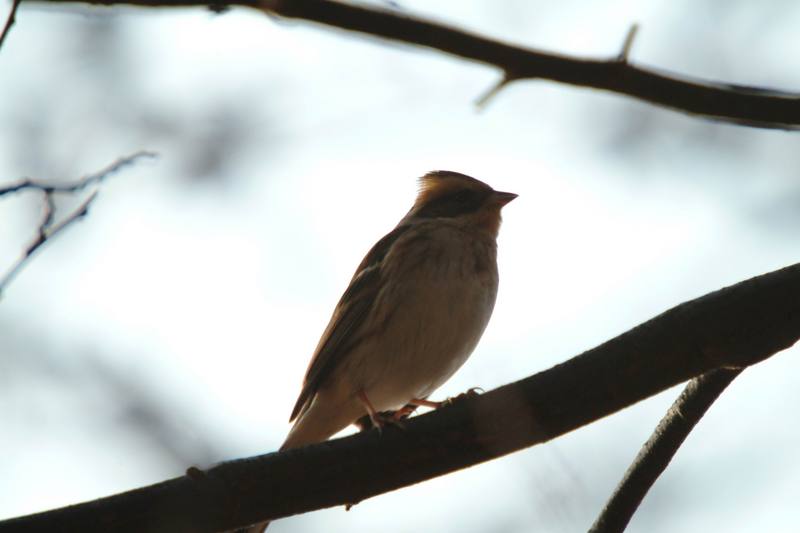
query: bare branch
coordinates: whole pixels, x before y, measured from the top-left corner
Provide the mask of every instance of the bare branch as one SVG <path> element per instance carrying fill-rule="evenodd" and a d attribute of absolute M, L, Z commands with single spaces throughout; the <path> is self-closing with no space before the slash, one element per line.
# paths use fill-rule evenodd
<path fill-rule="evenodd" d="M 185 476 L 103 499 L 35 515 L 0 522 L 0 533 L 77 532 L 103 530 L 125 533 L 162 531 L 194 533 L 221 531 L 332 506 L 345 505 L 502 456 L 557 437 L 682 382 L 721 367 L 740 368 L 758 362 L 794 344 L 800 336 L 800 263 L 742 282 L 682 304 L 573 359 L 525 379 L 408 420 L 403 430 L 366 431 L 353 436 L 288 451 L 223 463 L 204 472 L 196 470 Z"/>
<path fill-rule="evenodd" d="M 114 173 L 144 157 L 150 158 L 157 157 L 154 152 L 141 151 L 119 159 L 98 172 L 83 177 L 73 182 L 57 183 L 49 183 L 25 178 L 11 185 L 0 188 L 0 196 L 28 189 L 38 190 L 44 193 L 45 201 L 44 213 L 41 221 L 37 229 L 37 236 L 25 249 L 22 254 L 0 279 L 0 300 L 2 300 L 5 290 L 34 254 L 46 243 L 50 241 L 69 226 L 86 216 L 90 205 L 98 194 L 97 190 L 93 191 L 80 205 L 59 222 L 54 224 L 55 210 L 54 193 L 76 193 L 82 191 L 91 185 L 98 184 Z"/>
<path fill-rule="evenodd" d="M 52 239 L 73 223 L 83 218 L 88 212 L 88 207 L 97 195 L 97 191 L 94 191 L 77 209 L 73 211 L 59 223 L 52 227 L 53 214 L 54 212 L 53 207 L 52 194 L 46 193 L 46 199 L 45 214 L 39 227 L 37 236 L 26 248 L 22 254 L 6 273 L 0 279 L 0 300 L 2 300 L 7 287 L 37 250 L 42 247 L 45 243 Z"/>
<path fill-rule="evenodd" d="M 19 6 L 22 0 L 12 0 L 12 5 L 8 15 L 4 26 L 2 32 L 0 32 L 0 48 L 2 48 L 6 38 L 9 33 L 11 28 L 14 24 L 16 20 L 16 13 Z"/>
<path fill-rule="evenodd" d="M 648 491 L 668 465 L 688 435 L 713 403 L 731 382 L 741 373 L 742 369 L 717 369 L 691 380 L 660 422 L 627 471 L 588 533 L 619 533 L 623 532 Z"/>
<path fill-rule="evenodd" d="M 83 0 L 83 3 L 106 5 L 134 5 L 146 7 L 206 6 L 219 10 L 228 5 L 243 6 L 259 9 L 269 15 L 306 20 L 329 26 L 430 48 L 501 69 L 509 79 L 544 79 L 567 84 L 598 89 L 626 95 L 660 106 L 698 116 L 755 127 L 787 129 L 800 129 L 800 94 L 692 78 L 620 61 L 618 55 L 608 59 L 582 59 L 513 45 L 395 11 L 330 0 L 233 0 L 224 3 L 193 0 Z M 45 0 L 58 3 L 73 3 L 80 0 Z"/>
<path fill-rule="evenodd" d="M 48 194 L 53 193 L 73 193 L 82 191 L 91 185 L 97 184 L 126 167 L 135 164 L 138 160 L 146 158 L 157 158 L 157 153 L 143 150 L 118 159 L 104 168 L 94 173 L 83 176 L 77 180 L 69 182 L 47 182 L 25 177 L 10 185 L 0 188 L 0 196 L 21 191 L 27 189 L 36 189 Z"/>

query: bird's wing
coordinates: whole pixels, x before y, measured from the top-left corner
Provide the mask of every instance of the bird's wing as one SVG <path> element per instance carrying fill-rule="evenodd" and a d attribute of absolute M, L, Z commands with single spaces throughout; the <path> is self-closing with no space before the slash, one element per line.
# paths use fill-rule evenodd
<path fill-rule="evenodd" d="M 290 418 L 291 422 L 304 410 L 317 391 L 336 368 L 345 358 L 354 344 L 359 340 L 355 334 L 370 314 L 381 287 L 381 269 L 382 263 L 388 252 L 402 234 L 409 229 L 410 225 L 402 225 L 397 227 L 378 241 L 367 254 L 362 261 L 336 307 L 330 321 L 321 338 L 309 365 L 300 394 L 294 407 Z"/>

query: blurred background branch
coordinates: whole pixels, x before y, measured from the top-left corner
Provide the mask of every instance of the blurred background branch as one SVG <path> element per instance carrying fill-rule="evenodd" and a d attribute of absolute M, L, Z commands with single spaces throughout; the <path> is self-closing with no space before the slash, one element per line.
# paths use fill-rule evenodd
<path fill-rule="evenodd" d="M 143 158 L 155 158 L 154 152 L 140 151 L 131 155 L 121 158 L 99 171 L 71 182 L 46 182 L 29 178 L 25 178 L 6 186 L 0 187 L 0 197 L 25 190 L 40 190 L 44 195 L 45 206 L 41 221 L 37 230 L 37 236 L 25 249 L 22 254 L 12 265 L 5 274 L 0 277 L 0 300 L 2 300 L 7 287 L 25 265 L 38 250 L 72 224 L 86 216 L 90 205 L 98 194 L 97 190 L 93 191 L 81 204 L 58 222 L 54 220 L 56 208 L 53 196 L 56 193 L 75 193 L 80 192 L 92 185 L 98 184 L 111 175 Z"/>
<path fill-rule="evenodd" d="M 19 6 L 22 0 L 12 0 L 11 7 L 9 11 L 4 25 L 2 31 L 0 31 L 0 49 L 4 43 L 6 38 L 9 33 L 11 28 L 14 24 L 16 19 L 16 13 Z"/>
<path fill-rule="evenodd" d="M 0 196 L 17 192 L 28 189 L 38 190 L 48 195 L 55 193 L 73 193 L 82 191 L 91 185 L 96 185 L 125 167 L 135 163 L 141 159 L 158 157 L 156 153 L 142 150 L 118 159 L 99 171 L 84 176 L 75 181 L 55 182 L 49 182 L 26 177 L 12 184 L 0 187 Z"/>
<path fill-rule="evenodd" d="M 63 410 L 58 423 L 72 425 L 115 454 L 120 453 L 118 447 L 108 445 L 115 440 L 125 438 L 136 443 L 141 455 L 150 457 L 173 471 L 183 471 L 188 461 L 202 465 L 208 465 L 226 455 L 225 439 L 221 436 L 213 438 L 202 413 L 198 413 L 191 402 L 176 399 L 158 385 L 158 376 L 152 370 L 114 363 L 110 354 L 99 351 L 89 339 L 83 347 L 73 352 L 62 349 L 54 352 L 43 338 L 42 332 L 25 323 L 0 324 L 0 336 L 3 340 L 4 352 L 12 355 L 17 364 L 12 369 L 6 364 L 0 378 L 0 386 L 5 392 L 2 405 L 5 412 L 12 411 L 21 419 L 47 425 L 47 417 L 42 413 L 46 406 L 42 404 L 36 392 L 45 389 L 57 398 Z M 118 458 L 136 468 L 141 459 L 135 455 Z M 24 401 L 17 403 L 7 402 L 15 394 L 23 395 Z M 84 417 L 70 418 L 70 413 L 82 413 Z M 50 423 L 50 434 L 59 431 Z M 39 461 L 48 461 L 48 455 L 42 454 Z M 135 353 L 128 356 L 131 361 L 138 359 Z M 36 443 L 28 442 L 34 448 Z"/>

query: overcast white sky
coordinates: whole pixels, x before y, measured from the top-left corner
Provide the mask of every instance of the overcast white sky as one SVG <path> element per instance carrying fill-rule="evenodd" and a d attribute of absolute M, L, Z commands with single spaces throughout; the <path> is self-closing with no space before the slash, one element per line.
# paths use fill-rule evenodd
<path fill-rule="evenodd" d="M 477 385 L 487 390 L 563 361 L 685 300 L 797 261 L 799 147 L 796 134 L 713 124 L 610 95 L 542 82 L 524 82 L 507 87 L 480 113 L 472 103 L 499 77 L 497 72 L 429 51 L 400 47 L 298 23 L 280 23 L 245 9 L 218 16 L 199 10 L 106 9 L 24 4 L 0 58 L 0 181 L 28 175 L 49 179 L 74 178 L 139 149 L 157 150 L 161 156 L 109 179 L 87 218 L 43 251 L 10 287 L 0 307 L 0 517 L 9 517 L 107 495 L 181 474 L 187 465 L 272 451 L 282 441 L 305 367 L 331 311 L 362 255 L 406 213 L 415 194 L 417 177 L 434 168 L 464 172 L 521 196 L 506 208 L 499 244 L 501 286 L 494 317 L 472 359 L 438 394 L 445 398 Z M 636 452 L 678 393 L 677 388 L 543 446 L 361 503 L 348 513 L 339 508 L 279 521 L 269 531 L 578 531 L 587 529 Z M 733 82 L 800 90 L 800 52 L 795 36 L 800 14 L 792 3 L 614 1 L 568 2 L 400 2 L 403 8 L 506 40 L 566 53 L 600 56 L 615 54 L 630 23 L 642 25 L 631 59 L 669 70 Z M 800 437 L 796 420 L 798 355 L 796 348 L 744 372 L 704 418 L 635 516 L 629 531 L 788 530 L 800 519 L 796 504 Z M 34 232 L 41 200 L 31 193 L 0 200 L 0 266 L 10 264 Z"/>

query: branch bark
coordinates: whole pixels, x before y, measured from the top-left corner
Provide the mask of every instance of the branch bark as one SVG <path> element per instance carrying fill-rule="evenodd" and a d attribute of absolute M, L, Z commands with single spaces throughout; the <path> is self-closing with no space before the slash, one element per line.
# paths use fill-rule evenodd
<path fill-rule="evenodd" d="M 329 0 L 233 0 L 225 2 L 213 2 L 194 0 L 44 0 L 52 3 L 79 2 L 103 5 L 134 5 L 144 7 L 172 7 L 205 6 L 216 11 L 223 11 L 229 6 L 247 6 L 279 17 L 310 21 L 328 26 L 429 48 L 500 69 L 504 86 L 512 81 L 542 79 L 578 86 L 604 90 L 633 97 L 654 104 L 693 115 L 755 127 L 787 129 L 800 129 L 800 93 L 791 93 L 765 88 L 745 86 L 698 79 L 631 64 L 627 55 L 598 60 L 572 57 L 513 45 L 448 26 L 394 11 Z"/>
<path fill-rule="evenodd" d="M 188 533 L 221 531 L 332 506 L 345 505 L 511 453 L 557 437 L 689 379 L 721 367 L 742 369 L 793 345 L 800 337 L 800 263 L 751 279 L 682 304 L 585 353 L 541 373 L 407 421 L 405 430 L 367 431 L 354 436 L 297 449 L 223 463 L 203 473 L 192 470 L 193 476 L 172 479 L 158 484 L 71 507 L 0 522 L 0 533 L 73 532 L 103 530 L 125 533 L 159 532 Z"/>

